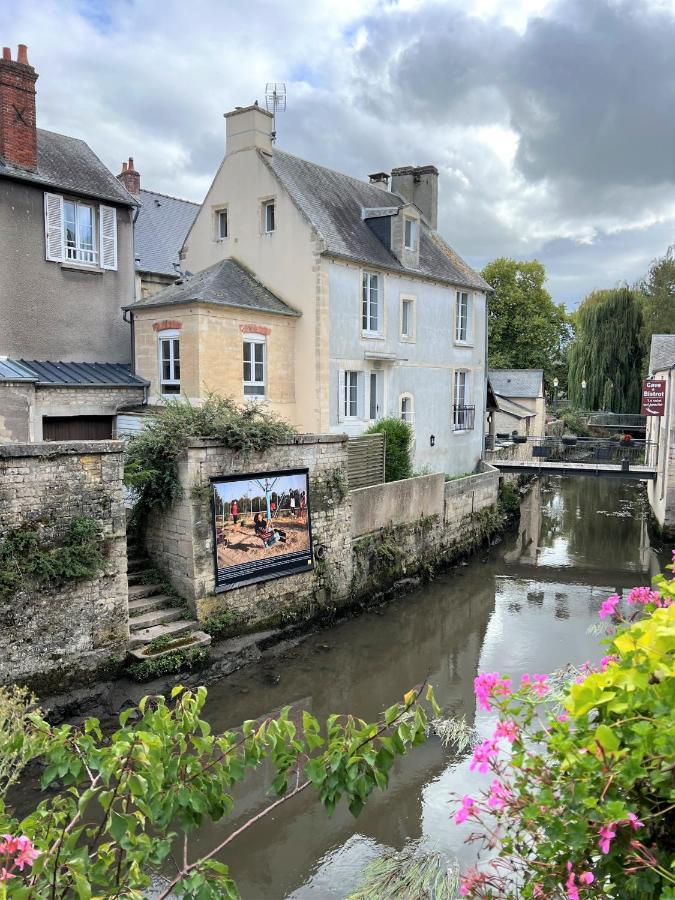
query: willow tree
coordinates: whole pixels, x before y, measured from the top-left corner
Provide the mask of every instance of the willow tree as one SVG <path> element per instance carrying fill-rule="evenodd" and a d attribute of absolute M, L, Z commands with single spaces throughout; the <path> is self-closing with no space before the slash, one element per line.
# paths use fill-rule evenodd
<path fill-rule="evenodd" d="M 569 351 L 569 396 L 573 405 L 626 413 L 638 413 L 640 407 L 641 373 L 643 354 L 643 315 L 639 294 L 626 286 L 616 289 L 595 291 L 585 298 L 575 315 L 576 338 Z M 581 386 L 586 381 L 586 391 Z"/>

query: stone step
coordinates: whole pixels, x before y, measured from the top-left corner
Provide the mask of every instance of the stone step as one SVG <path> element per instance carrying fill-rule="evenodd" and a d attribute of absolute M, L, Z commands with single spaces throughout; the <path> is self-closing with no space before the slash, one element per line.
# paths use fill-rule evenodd
<path fill-rule="evenodd" d="M 139 572 L 128 573 L 127 577 L 128 579 L 128 583 L 130 586 L 142 583 L 146 575 L 145 571 L 137 571 Z"/>
<path fill-rule="evenodd" d="M 130 573 L 143 571 L 151 568 L 150 560 L 146 557 L 140 557 L 136 558 L 128 558 L 127 571 Z"/>
<path fill-rule="evenodd" d="M 158 594 L 162 591 L 162 586 L 157 584 L 138 584 L 129 586 L 128 592 L 129 600 L 136 600 Z"/>
<path fill-rule="evenodd" d="M 200 631 L 194 631 L 188 636 L 194 639 L 189 643 L 182 644 L 181 642 L 185 637 L 185 635 L 179 635 L 176 639 L 176 646 L 170 646 L 163 650 L 155 653 L 149 654 L 144 653 L 144 647 L 130 650 L 130 655 L 140 660 L 156 659 L 180 651 L 193 649 L 210 645 L 212 640 L 210 635 Z"/>
<path fill-rule="evenodd" d="M 131 632 L 129 645 L 131 649 L 137 648 L 155 639 L 166 635 L 175 636 L 196 630 L 198 627 L 198 622 L 191 620 L 180 619 L 163 625 L 157 625 L 140 630 Z"/>
<path fill-rule="evenodd" d="M 164 608 L 143 613 L 129 619 L 130 632 L 136 632 L 151 627 L 164 624 L 169 623 L 182 618 L 185 611 L 179 608 Z"/>
<path fill-rule="evenodd" d="M 151 596 L 130 600 L 128 604 L 129 614 L 132 618 L 154 610 L 173 608 L 175 599 L 164 594 L 156 594 Z"/>

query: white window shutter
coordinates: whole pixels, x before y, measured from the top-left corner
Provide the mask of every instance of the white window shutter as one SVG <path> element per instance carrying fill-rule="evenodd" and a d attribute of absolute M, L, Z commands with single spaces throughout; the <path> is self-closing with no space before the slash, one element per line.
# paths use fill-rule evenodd
<path fill-rule="evenodd" d="M 117 241 L 116 208 L 100 205 L 99 209 L 100 231 L 100 264 L 102 268 L 112 270 L 117 270 Z"/>
<path fill-rule="evenodd" d="M 338 372 L 338 388 L 337 392 L 338 396 L 337 401 L 337 418 L 338 424 L 344 420 L 345 398 L 345 370 L 339 369 Z"/>
<path fill-rule="evenodd" d="M 44 198 L 45 224 L 45 245 L 46 259 L 50 261 L 61 262 L 64 256 L 63 245 L 63 200 L 62 196 L 49 193 L 45 193 Z"/>
<path fill-rule="evenodd" d="M 365 372 L 359 372 L 357 376 L 357 415 L 360 420 L 365 420 L 366 416 L 365 397 Z"/>

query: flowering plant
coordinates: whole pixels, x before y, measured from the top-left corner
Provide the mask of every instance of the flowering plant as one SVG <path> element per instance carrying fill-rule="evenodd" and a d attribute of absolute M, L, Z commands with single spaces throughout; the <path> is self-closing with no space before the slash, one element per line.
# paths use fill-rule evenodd
<path fill-rule="evenodd" d="M 607 639 L 608 653 L 596 667 L 586 663 L 581 675 L 556 694 L 546 675 L 524 675 L 518 687 L 496 673 L 479 675 L 474 682 L 479 707 L 499 714 L 493 735 L 474 748 L 470 769 L 492 776 L 489 786 L 475 796 L 463 796 L 454 821 L 474 823 L 478 829 L 467 838 L 489 852 L 490 861 L 463 874 L 461 896 L 488 898 L 610 898 L 675 897 L 675 580 L 659 576 L 651 588 L 634 588 L 623 600 L 614 594 L 601 606 L 600 617 L 611 620 L 615 632 Z"/>

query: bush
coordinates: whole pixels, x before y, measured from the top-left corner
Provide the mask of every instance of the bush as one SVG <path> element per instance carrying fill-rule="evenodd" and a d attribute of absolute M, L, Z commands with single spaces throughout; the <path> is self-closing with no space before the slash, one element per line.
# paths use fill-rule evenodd
<path fill-rule="evenodd" d="M 608 653 L 596 668 L 587 663 L 556 686 L 549 675 L 524 675 L 517 690 L 497 673 L 479 675 L 474 682 L 480 707 L 496 711 L 498 719 L 493 736 L 475 747 L 470 768 L 493 776 L 490 786 L 476 798 L 464 796 L 454 821 L 476 821 L 479 832 L 471 837 L 498 853 L 483 869 L 466 872 L 461 893 L 471 897 L 532 898 L 672 898 L 675 881 L 675 814 L 673 774 L 675 759 L 675 580 L 658 577 L 653 588 L 635 588 L 623 599 L 614 594 L 601 605 L 600 618 L 611 621 L 617 632 L 607 640 Z M 546 711 L 543 702 L 549 700 L 555 708 Z"/>
<path fill-rule="evenodd" d="M 566 432 L 577 436 L 586 437 L 590 436 L 590 432 L 583 418 L 585 418 L 580 410 L 574 409 L 566 409 L 562 414 L 561 418 L 564 424 Z"/>
<path fill-rule="evenodd" d="M 380 420 L 367 429 L 366 434 L 383 433 L 385 436 L 385 482 L 396 481 L 412 477 L 412 458 L 411 454 L 413 433 L 410 425 L 399 418 L 389 417 Z"/>
<path fill-rule="evenodd" d="M 223 610 L 208 617 L 201 625 L 202 630 L 211 636 L 215 640 L 219 640 L 230 635 L 237 620 L 237 618 L 231 610 Z"/>
<path fill-rule="evenodd" d="M 198 670 L 205 666 L 209 657 L 208 649 L 203 647 L 191 648 L 187 647 L 183 649 L 178 649 L 173 653 L 155 658 L 150 657 L 146 660 L 140 661 L 129 666 L 128 671 L 131 677 L 138 682 L 145 682 L 150 681 L 161 676 Z M 158 652 L 166 647 L 155 646 L 151 648 Z"/>
<path fill-rule="evenodd" d="M 500 482 L 498 494 L 498 503 L 505 515 L 511 518 L 519 512 L 521 503 L 521 498 L 520 494 L 513 484 L 505 482 Z"/>
<path fill-rule="evenodd" d="M 138 526 L 152 509 L 167 509 L 180 495 L 181 490 L 177 472 L 179 456 L 189 438 L 217 439 L 222 445 L 234 450 L 262 451 L 296 433 L 293 427 L 275 416 L 259 404 L 254 403 L 241 407 L 230 399 L 212 395 L 199 407 L 182 400 L 170 400 L 140 433 L 129 440 L 125 457 L 125 483 L 133 492 L 135 498 L 133 524 Z"/>

